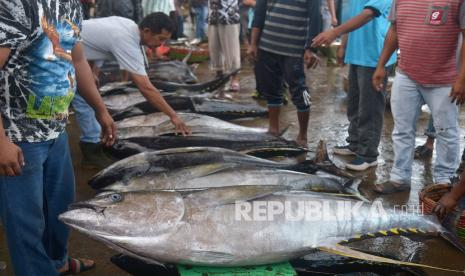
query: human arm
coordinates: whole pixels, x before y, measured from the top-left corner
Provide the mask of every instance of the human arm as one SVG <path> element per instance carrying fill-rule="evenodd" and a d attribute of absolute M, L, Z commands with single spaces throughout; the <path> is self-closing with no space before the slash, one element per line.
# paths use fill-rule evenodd
<path fill-rule="evenodd" d="M 258 44 L 265 21 L 266 15 L 267 0 L 257 0 L 254 13 L 254 18 L 252 24 L 252 29 L 250 45 L 247 51 L 248 58 L 252 61 L 256 61 L 257 59 L 258 48 Z"/>
<path fill-rule="evenodd" d="M 105 106 L 97 88 L 95 82 L 92 71 L 85 57 L 81 44 L 78 42 L 72 51 L 72 58 L 76 73 L 76 77 L 79 93 L 92 108 L 94 109 L 97 120 L 101 126 L 102 130 L 102 141 L 106 146 L 110 146 L 114 144 L 116 137 L 116 127 L 113 120 Z"/>
<path fill-rule="evenodd" d="M 307 69 L 310 68 L 315 68 L 319 63 L 319 59 L 317 55 L 316 56 L 317 49 L 313 47 L 312 42 L 314 38 L 318 35 L 321 29 L 321 1 L 308 1 L 308 6 L 307 6 L 309 22 L 308 29 L 307 42 L 305 47 L 304 58 L 304 63 Z"/>
<path fill-rule="evenodd" d="M 391 57 L 398 48 L 398 41 L 396 25 L 394 22 L 390 27 L 386 36 L 383 49 L 379 59 L 375 73 L 373 74 L 372 81 L 374 88 L 378 91 L 382 91 L 384 84 L 384 80 L 386 77 L 386 72 L 385 67 L 387 63 Z"/>
<path fill-rule="evenodd" d="M 171 108 L 157 89 L 153 85 L 148 77 L 149 76 L 131 73 L 131 77 L 134 83 L 138 88 L 142 94 L 147 100 L 151 106 L 164 113 L 168 116 L 173 124 L 174 124 L 176 133 L 179 133 L 185 136 L 191 134 L 191 131 L 185 124 L 178 116 L 176 112 Z"/>
<path fill-rule="evenodd" d="M 459 77 L 453 86 L 450 96 L 451 97 L 451 101 L 454 102 L 454 101 L 458 104 L 456 105 L 463 104 L 465 101 L 465 42 L 462 42 L 462 44 L 459 57 L 460 63 Z M 465 30 L 462 30 L 462 38 L 465 38 Z"/>
<path fill-rule="evenodd" d="M 256 0 L 243 0 L 243 4 L 250 7 L 255 7 L 256 3 Z"/>
<path fill-rule="evenodd" d="M 0 176 L 19 176 L 21 173 L 21 167 L 25 166 L 24 158 L 21 149 L 15 144 L 10 141 L 6 135 L 2 120 L 0 115 Z M 4 67 L 9 57 L 11 52 L 11 48 L 0 48 L 0 70 Z"/>
<path fill-rule="evenodd" d="M 454 210 L 461 198 L 465 197 L 465 170 L 460 177 L 460 182 L 452 188 L 452 191 L 446 194 L 442 197 L 434 208 L 433 211 L 440 219 L 444 219 L 446 215 Z"/>
<path fill-rule="evenodd" d="M 338 22 L 336 14 L 335 0 L 327 0 L 328 9 L 329 9 L 331 17 L 332 23 L 331 23 L 334 27 L 338 25 Z"/>
<path fill-rule="evenodd" d="M 375 11 L 371 8 L 365 8 L 360 14 L 352 18 L 345 23 L 337 27 L 322 33 L 313 39 L 312 43 L 312 47 L 318 47 L 324 44 L 329 46 L 335 39 L 341 35 L 349 33 L 361 27 L 372 20 L 376 15 Z"/>
<path fill-rule="evenodd" d="M 347 48 L 348 35 L 346 34 L 341 37 L 341 45 L 338 47 L 337 52 L 337 61 L 340 66 L 344 66 L 345 65 L 344 60 L 345 60 L 346 46 Z"/>

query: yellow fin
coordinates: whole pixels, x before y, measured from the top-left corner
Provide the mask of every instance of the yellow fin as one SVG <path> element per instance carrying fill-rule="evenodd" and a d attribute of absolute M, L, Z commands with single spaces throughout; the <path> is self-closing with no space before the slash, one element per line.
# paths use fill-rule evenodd
<path fill-rule="evenodd" d="M 413 233 L 418 234 L 418 229 L 414 228 L 410 228 L 407 230 Z"/>
<path fill-rule="evenodd" d="M 385 236 L 389 235 L 388 234 L 387 231 L 386 231 L 380 230 L 382 231 L 378 231 L 379 233 Z"/>
<path fill-rule="evenodd" d="M 377 256 L 357 251 L 348 247 L 336 244 L 336 245 L 320 247 L 318 249 L 322 251 L 342 256 L 347 257 L 363 260 L 374 262 L 401 265 L 409 266 L 426 268 L 438 270 L 443 271 L 465 274 L 465 271 L 462 271 L 444 268 L 437 267 L 409 262 L 399 261 L 392 259 Z"/>
<path fill-rule="evenodd" d="M 389 230 L 390 232 L 396 235 L 400 235 L 400 234 L 397 228 L 393 228 Z"/>

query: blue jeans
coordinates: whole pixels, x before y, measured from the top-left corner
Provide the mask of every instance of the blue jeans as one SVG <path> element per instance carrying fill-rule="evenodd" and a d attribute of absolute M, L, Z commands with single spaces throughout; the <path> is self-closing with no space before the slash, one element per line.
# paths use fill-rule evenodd
<path fill-rule="evenodd" d="M 460 146 L 459 142 L 458 109 L 456 105 L 450 102 L 449 94 L 451 90 L 451 86 L 439 87 L 425 87 L 418 84 L 404 74 L 398 72 L 393 85 L 391 99 L 391 108 L 394 120 L 394 129 L 392 134 L 394 153 L 394 164 L 390 176 L 391 180 L 399 183 L 410 184 L 411 179 L 415 140 L 416 124 L 422 105 L 426 103 L 429 107 L 432 113 L 437 140 L 436 145 L 436 158 L 433 173 L 435 183 L 450 183 L 450 178 L 458 167 Z"/>
<path fill-rule="evenodd" d="M 429 116 L 429 117 L 427 129 L 426 129 L 424 134 L 429 137 L 435 139 L 436 137 L 436 131 L 434 125 L 434 123 L 432 115 Z"/>
<path fill-rule="evenodd" d="M 79 125 L 81 131 L 80 140 L 81 142 L 92 143 L 100 143 L 100 137 L 101 129 L 100 125 L 96 119 L 94 110 L 87 103 L 77 92 L 72 102 L 72 105 L 75 111 L 76 115 L 76 119 Z"/>
<path fill-rule="evenodd" d="M 207 19 L 208 13 L 208 9 L 207 5 L 199 7 L 195 7 L 193 8 L 196 15 L 196 38 L 203 40 L 206 36 Z"/>
<path fill-rule="evenodd" d="M 16 276 L 32 276 L 57 275 L 56 270 L 64 266 L 67 259 L 67 245 L 69 234 L 68 228 L 58 220 L 58 215 L 66 211 L 69 204 L 74 201 L 75 187 L 74 177 L 68 142 L 67 134 L 63 133 L 57 139 L 39 143 L 17 143 L 22 150 L 26 164 L 20 176 L 14 177 L 0 177 L 0 213 L 7 238 L 9 251 Z"/>

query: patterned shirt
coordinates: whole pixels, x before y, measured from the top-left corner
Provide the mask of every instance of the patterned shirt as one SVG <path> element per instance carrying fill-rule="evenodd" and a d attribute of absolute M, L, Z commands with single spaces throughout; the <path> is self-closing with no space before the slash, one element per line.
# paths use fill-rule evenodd
<path fill-rule="evenodd" d="M 239 0 L 209 0 L 209 17 L 208 21 L 210 25 L 220 25 L 218 24 L 227 25 L 240 24 L 239 4 Z"/>
<path fill-rule="evenodd" d="M 11 49 L 11 54 L 5 65 L 0 71 L 0 111 L 6 134 L 13 142 L 40 142 L 55 139 L 64 131 L 68 115 L 68 107 L 74 96 L 76 87 L 75 71 L 72 61 L 71 52 L 79 39 L 80 35 L 82 15 L 79 0 L 0 0 L 0 47 Z"/>
<path fill-rule="evenodd" d="M 398 70 L 402 72 L 417 83 L 426 86 L 450 86 L 456 81 L 458 76 L 457 67 L 456 50 L 459 39 L 459 35 L 465 28 L 465 0 L 442 0 L 428 1 L 406 0 L 394 0 L 390 16 L 390 20 L 396 25 L 400 54 L 400 60 Z"/>
<path fill-rule="evenodd" d="M 257 0 L 255 10 L 254 20 L 252 26 L 262 30 L 261 37 L 259 43 L 259 49 L 276 54 L 292 57 L 301 57 L 304 53 L 305 48 L 309 48 L 310 41 L 320 32 L 321 24 L 320 1 L 312 0 Z"/>

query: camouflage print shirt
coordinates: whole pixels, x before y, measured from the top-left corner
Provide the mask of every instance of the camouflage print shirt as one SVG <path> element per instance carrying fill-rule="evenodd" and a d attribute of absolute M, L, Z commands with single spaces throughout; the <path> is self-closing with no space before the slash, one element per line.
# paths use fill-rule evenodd
<path fill-rule="evenodd" d="M 73 65 L 71 52 L 80 37 L 82 15 L 79 0 L 0 0 L 0 47 L 11 49 L 11 54 L 5 65 L 0 72 L 0 113 L 7 136 L 14 142 L 40 142 L 55 139 L 64 131 L 68 115 L 68 108 L 73 98 L 76 88 L 75 70 Z"/>

